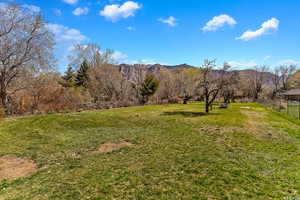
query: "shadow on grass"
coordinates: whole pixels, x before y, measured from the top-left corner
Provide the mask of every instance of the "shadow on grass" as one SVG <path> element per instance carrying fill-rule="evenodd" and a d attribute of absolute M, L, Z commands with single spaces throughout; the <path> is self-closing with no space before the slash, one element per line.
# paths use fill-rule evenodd
<path fill-rule="evenodd" d="M 181 115 L 185 117 L 198 117 L 208 115 L 218 115 L 218 113 L 212 113 L 208 114 L 204 112 L 195 112 L 179 111 L 176 111 L 172 112 L 164 112 L 163 115 Z"/>

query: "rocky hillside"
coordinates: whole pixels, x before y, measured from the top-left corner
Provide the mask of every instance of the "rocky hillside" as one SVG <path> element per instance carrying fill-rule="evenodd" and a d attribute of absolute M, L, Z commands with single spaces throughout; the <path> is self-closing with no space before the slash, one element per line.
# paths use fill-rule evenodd
<path fill-rule="evenodd" d="M 134 79 L 134 77 L 138 74 L 150 72 L 154 73 L 158 73 L 161 70 L 171 70 L 175 72 L 179 72 L 181 70 L 191 68 L 199 68 L 197 67 L 186 64 L 175 65 L 171 66 L 171 65 L 151 64 L 136 64 L 132 65 L 126 64 L 122 64 L 120 65 L 119 66 L 121 71 L 128 76 L 129 79 Z M 250 76 L 248 75 L 254 74 L 254 70 L 248 69 L 244 69 L 246 70 L 234 70 L 234 72 L 238 72 L 239 75 L 241 79 L 245 79 Z M 268 85 L 272 83 L 273 74 L 269 72 L 263 72 L 266 79 L 265 84 L 269 84 Z"/>

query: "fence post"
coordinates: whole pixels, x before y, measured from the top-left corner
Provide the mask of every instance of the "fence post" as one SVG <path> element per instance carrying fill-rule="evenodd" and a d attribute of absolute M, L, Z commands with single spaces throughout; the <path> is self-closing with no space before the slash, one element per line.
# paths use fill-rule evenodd
<path fill-rule="evenodd" d="M 289 99 L 287 99 L 287 113 L 289 116 Z"/>
<path fill-rule="evenodd" d="M 281 113 L 282 104 L 282 100 L 280 96 L 280 98 L 279 110 Z"/>

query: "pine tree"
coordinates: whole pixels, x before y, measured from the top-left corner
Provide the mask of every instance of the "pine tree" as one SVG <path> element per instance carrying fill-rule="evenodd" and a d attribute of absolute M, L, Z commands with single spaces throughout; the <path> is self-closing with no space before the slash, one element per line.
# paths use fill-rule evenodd
<path fill-rule="evenodd" d="M 72 67 L 69 66 L 63 77 L 62 75 L 63 82 L 64 83 L 62 83 L 64 87 L 71 87 L 75 86 L 75 80 L 76 74 Z"/>
<path fill-rule="evenodd" d="M 159 86 L 159 80 L 155 78 L 156 77 L 152 74 L 148 74 L 145 79 L 140 90 L 140 93 L 142 97 L 141 102 L 143 104 L 147 103 L 150 96 L 154 95 L 157 90 Z"/>
<path fill-rule="evenodd" d="M 89 65 L 87 61 L 85 60 L 84 60 L 79 69 L 77 72 L 77 75 L 75 80 L 76 86 L 81 87 L 86 87 L 88 82 L 89 76 L 88 78 L 88 73 Z"/>

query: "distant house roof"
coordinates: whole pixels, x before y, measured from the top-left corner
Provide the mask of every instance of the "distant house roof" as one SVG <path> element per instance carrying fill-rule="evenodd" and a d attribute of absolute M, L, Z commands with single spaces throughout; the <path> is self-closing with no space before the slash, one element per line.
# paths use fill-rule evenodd
<path fill-rule="evenodd" d="M 290 90 L 284 93 L 285 96 L 300 96 L 300 89 L 294 89 Z"/>

